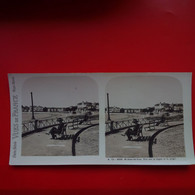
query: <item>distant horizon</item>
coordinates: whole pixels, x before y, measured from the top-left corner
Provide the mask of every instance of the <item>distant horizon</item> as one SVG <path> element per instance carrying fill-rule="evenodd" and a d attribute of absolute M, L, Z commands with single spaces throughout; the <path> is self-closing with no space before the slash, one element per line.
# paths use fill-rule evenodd
<path fill-rule="evenodd" d="M 150 106 L 150 107 L 139 107 L 139 108 L 137 107 L 137 108 L 134 107 L 119 107 L 119 106 L 109 106 L 111 108 L 111 107 L 123 108 L 123 109 L 145 109 L 145 108 L 151 108 L 151 107 L 155 107 L 156 104 L 153 105 L 153 106 Z M 161 103 L 166 103 L 171 105 L 171 104 L 182 104 L 183 105 L 183 103 L 167 103 L 167 102 L 161 102 Z M 160 102 L 159 102 L 160 103 Z M 158 103 L 157 103 L 158 104 Z M 107 107 L 106 108 L 107 108 Z"/>
<path fill-rule="evenodd" d="M 39 106 L 44 107 L 48 107 L 61 108 L 67 108 L 73 106 L 77 106 L 78 103 L 83 102 L 97 103 L 100 103 L 98 102 L 94 101 L 96 102 L 86 101 L 81 101 L 79 102 L 75 105 L 65 106 L 67 107 L 61 106 L 49 106 L 35 105 L 35 104 L 32 106 Z M 33 105 L 23 105 L 23 104 L 20 106 L 28 106 L 29 107 Z"/>
<path fill-rule="evenodd" d="M 106 87 L 106 93 L 109 93 L 109 103 L 110 107 L 130 108 L 139 109 L 143 108 L 152 107 L 156 104 L 162 102 L 178 104 L 183 102 L 182 94 L 182 90 L 180 82 L 176 79 L 172 77 L 164 76 L 128 76 L 124 77 L 118 77 L 110 80 Z"/>
<path fill-rule="evenodd" d="M 22 91 L 22 104 L 25 105 L 31 105 L 31 98 L 30 93 L 33 92 L 33 101 L 34 105 L 40 105 L 44 107 L 67 107 L 75 105 L 80 102 L 82 101 L 95 102 L 99 102 L 98 99 L 98 89 L 97 85 L 95 81 L 89 77 L 85 76 L 50 76 L 52 77 L 46 76 L 48 77 L 36 77 L 29 79 L 24 83 Z"/>

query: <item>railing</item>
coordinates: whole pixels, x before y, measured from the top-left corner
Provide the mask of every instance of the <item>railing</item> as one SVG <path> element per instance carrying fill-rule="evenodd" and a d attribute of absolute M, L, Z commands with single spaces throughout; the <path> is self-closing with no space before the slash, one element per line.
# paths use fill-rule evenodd
<path fill-rule="evenodd" d="M 26 133 L 27 132 L 36 130 L 41 129 L 48 127 L 54 126 L 59 124 L 59 121 L 58 123 L 56 118 L 51 118 L 51 119 L 35 120 L 27 121 L 22 123 L 22 133 Z"/>
<path fill-rule="evenodd" d="M 96 124 L 94 124 L 83 128 L 76 133 L 73 138 L 72 143 L 72 155 L 75 156 L 76 156 L 76 144 L 78 136 L 84 131 L 92 127 L 97 126 L 100 124 L 98 123 Z"/>
<path fill-rule="evenodd" d="M 110 134 L 112 132 L 116 132 L 120 130 L 123 130 L 127 128 L 135 126 L 134 122 L 133 124 L 133 119 L 128 119 L 130 120 L 111 121 L 107 121 L 106 124 L 106 135 Z M 150 118 L 145 118 L 139 119 L 139 124 L 144 126 L 145 130 L 150 130 L 155 129 L 155 126 L 161 122 L 161 117 L 148 117 Z M 174 116 L 166 117 L 166 122 L 182 120 L 183 119 L 183 115 L 176 115 L 178 116 Z"/>
<path fill-rule="evenodd" d="M 133 123 L 133 119 L 129 119 L 131 120 L 115 121 L 107 121 L 106 124 L 106 131 L 119 130 L 125 129 L 129 127 L 133 127 L 135 124 Z M 138 123 L 141 125 L 147 125 L 151 126 L 149 125 L 154 124 L 160 121 L 158 120 L 154 120 L 152 121 L 144 119 L 140 119 Z"/>
<path fill-rule="evenodd" d="M 56 126 L 60 123 L 57 120 L 57 118 L 51 118 L 49 119 L 35 120 L 27 121 L 23 122 L 22 125 L 22 136 L 24 136 L 30 134 L 34 132 L 37 132 L 47 128 Z M 78 128 L 79 125 L 82 120 L 83 120 L 84 116 L 74 116 L 72 117 L 68 117 L 62 118 L 64 122 L 69 124 L 68 128 L 70 128 L 70 127 L 74 129 L 74 128 Z M 98 116 L 89 116 L 88 121 L 86 122 L 91 123 L 91 120 L 94 120 L 98 118 Z"/>
<path fill-rule="evenodd" d="M 153 157 L 153 150 L 152 145 L 153 147 L 154 140 L 157 136 L 158 134 L 168 129 L 172 129 L 170 128 L 176 127 L 184 124 L 182 123 L 180 124 L 178 124 L 167 127 L 160 130 L 153 134 L 149 141 L 148 153 L 150 158 Z"/>

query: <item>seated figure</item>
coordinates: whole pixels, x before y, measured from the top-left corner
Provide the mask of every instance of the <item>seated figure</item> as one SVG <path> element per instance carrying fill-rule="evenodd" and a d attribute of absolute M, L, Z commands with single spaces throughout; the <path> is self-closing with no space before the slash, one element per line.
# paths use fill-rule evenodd
<path fill-rule="evenodd" d="M 139 124 L 137 119 L 133 119 L 133 123 L 136 125 L 132 128 L 129 127 L 126 131 L 124 135 L 125 136 L 126 135 L 128 139 L 128 141 L 132 140 L 133 137 L 131 136 L 139 136 L 138 133 L 139 135 L 140 124 Z"/>
<path fill-rule="evenodd" d="M 50 133 L 53 139 L 54 139 L 58 136 L 56 135 L 61 135 L 61 139 L 64 135 L 64 132 L 66 135 L 66 128 L 67 124 L 65 123 L 63 123 L 63 119 L 62 118 L 58 118 L 57 120 L 59 123 L 58 128 L 54 127 L 50 130 L 49 135 Z"/>

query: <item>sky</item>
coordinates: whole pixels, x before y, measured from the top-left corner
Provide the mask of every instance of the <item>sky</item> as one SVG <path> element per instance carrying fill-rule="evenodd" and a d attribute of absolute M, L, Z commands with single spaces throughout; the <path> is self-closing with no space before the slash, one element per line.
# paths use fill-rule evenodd
<path fill-rule="evenodd" d="M 31 105 L 31 100 L 30 93 L 33 92 L 33 97 L 34 105 L 38 106 L 57 107 L 64 107 L 73 106 L 82 101 L 97 102 L 98 102 L 98 90 L 97 85 L 95 81 L 88 77 L 82 76 L 65 76 L 61 77 L 57 76 L 59 77 L 41 77 L 33 78 L 29 79 L 24 83 L 22 91 L 22 105 L 29 106 Z"/>
<path fill-rule="evenodd" d="M 115 106 L 123 108 L 142 108 L 151 107 L 158 103 L 162 102 L 171 103 L 182 103 L 182 89 L 180 83 L 177 79 L 171 77 L 165 76 L 134 76 L 129 77 L 120 77 L 110 80 L 106 87 L 106 91 L 109 95 L 110 107 Z"/>

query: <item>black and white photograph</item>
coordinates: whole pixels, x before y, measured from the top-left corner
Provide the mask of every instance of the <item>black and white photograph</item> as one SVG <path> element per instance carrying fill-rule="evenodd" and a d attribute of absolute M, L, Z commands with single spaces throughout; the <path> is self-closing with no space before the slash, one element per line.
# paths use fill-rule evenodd
<path fill-rule="evenodd" d="M 21 107 L 22 113 L 22 138 L 21 155 L 25 156 L 95 156 L 99 155 L 99 113 L 98 90 L 96 82 L 91 78 L 84 76 L 44 76 L 40 77 L 35 77 L 27 79 L 24 83 L 22 89 L 22 103 Z"/>
<path fill-rule="evenodd" d="M 122 157 L 123 158 L 145 158 L 162 157 L 170 158 L 185 157 L 184 128 L 184 124 L 182 86 L 178 79 L 167 76 L 127 76 L 125 77 L 119 77 L 111 79 L 106 86 L 106 105 L 105 109 L 106 117 L 106 131 L 105 135 L 106 143 L 106 157 L 109 158 L 113 157 L 116 158 Z"/>
<path fill-rule="evenodd" d="M 191 73 L 48 73 L 32 74 L 9 74 L 10 103 L 11 107 L 11 131 L 10 154 L 10 165 L 105 165 L 181 165 L 194 164 L 194 155 L 192 133 L 191 90 Z"/>

